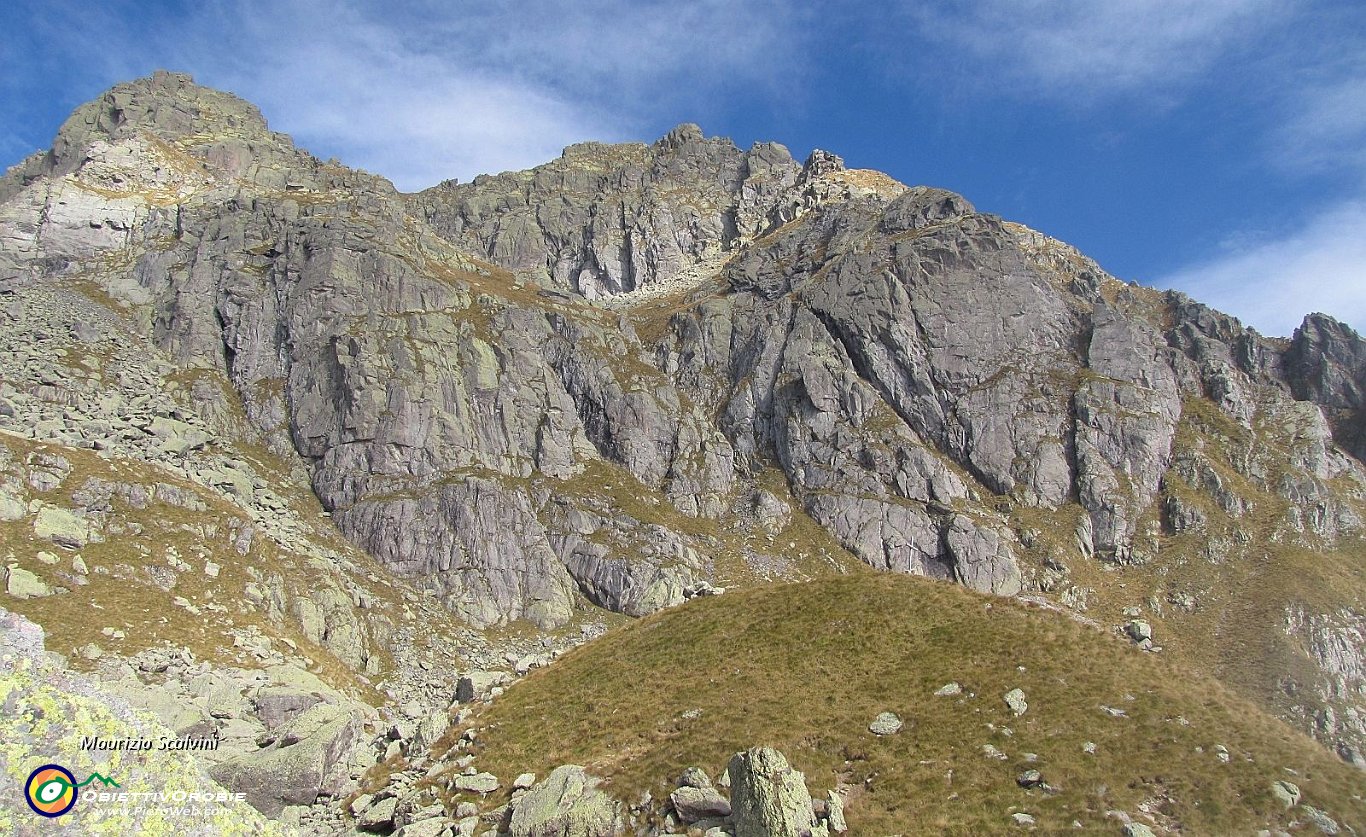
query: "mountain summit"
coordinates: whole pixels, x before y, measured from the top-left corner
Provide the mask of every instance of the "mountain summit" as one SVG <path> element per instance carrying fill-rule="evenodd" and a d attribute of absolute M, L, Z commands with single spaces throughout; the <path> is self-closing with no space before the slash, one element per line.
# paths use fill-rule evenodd
<path fill-rule="evenodd" d="M 325 831 L 353 816 L 368 831 L 409 830 L 379 789 L 395 769 L 434 770 L 471 717 L 446 714 L 460 676 L 466 702 L 627 620 L 675 607 L 727 608 L 724 590 L 799 580 L 801 606 L 836 576 L 906 573 L 1035 603 L 1010 619 L 1081 619 L 1124 654 L 1159 654 L 1165 665 L 1219 679 L 1238 707 L 1284 719 L 1347 762 L 1366 767 L 1366 463 L 1366 341 L 1342 323 L 1314 314 L 1288 341 L 1269 339 L 1182 295 L 1119 282 L 1075 249 L 936 188 L 904 185 L 818 149 L 801 164 L 779 143 L 738 147 L 683 124 L 652 145 L 581 143 L 540 167 L 400 195 L 384 178 L 316 159 L 268 127 L 254 106 L 173 73 L 118 85 L 71 115 L 48 152 L 30 157 L 0 180 L 0 516 L 11 609 L 46 628 L 49 643 L 96 679 L 158 706 L 168 727 L 238 736 L 208 770 L 266 814 Z M 1314 821 L 1303 809 L 1257 806 L 1218 825 Z M 310 742 L 308 771 L 289 760 L 289 738 Z M 922 594 L 878 586 L 879 613 L 896 623 L 888 596 Z M 423 796 L 453 816 L 469 798 Z M 171 647 L 182 683 L 155 669 Z M 250 684 L 214 672 L 271 670 Z M 895 805 L 867 818 L 881 827 L 899 821 Z M 1359 797 L 1337 816 L 1364 823 Z M 404 727 L 377 725 L 401 706 Z M 638 790 L 641 763 L 621 769 Z M 725 739 L 710 750 L 764 744 Z"/>

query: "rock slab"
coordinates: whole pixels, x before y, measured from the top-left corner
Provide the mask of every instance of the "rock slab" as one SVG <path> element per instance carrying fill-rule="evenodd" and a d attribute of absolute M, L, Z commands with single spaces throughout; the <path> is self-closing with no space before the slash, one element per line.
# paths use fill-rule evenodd
<path fill-rule="evenodd" d="M 733 756 L 727 767 L 731 782 L 731 805 L 736 837 L 797 837 L 804 834 L 814 837 L 827 834 L 825 826 L 817 824 L 811 800 L 802 773 L 793 769 L 781 753 L 769 747 L 756 747 Z"/>
<path fill-rule="evenodd" d="M 515 802 L 508 832 L 513 837 L 610 837 L 620 831 L 621 823 L 617 803 L 597 787 L 599 781 L 585 772 L 583 766 L 565 765 L 556 768 L 541 782 L 536 784 Z"/>

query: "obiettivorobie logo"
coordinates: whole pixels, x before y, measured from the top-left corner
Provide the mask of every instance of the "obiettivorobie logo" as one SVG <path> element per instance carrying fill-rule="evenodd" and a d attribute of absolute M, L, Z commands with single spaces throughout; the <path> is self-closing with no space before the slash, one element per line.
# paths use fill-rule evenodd
<path fill-rule="evenodd" d="M 154 812 L 163 817 L 202 816 L 224 804 L 246 804 L 246 793 L 228 791 L 215 785 L 206 790 L 170 790 L 124 791 L 118 782 L 97 772 L 78 782 L 70 770 L 60 764 L 45 764 L 30 772 L 24 788 L 27 803 L 34 812 L 42 817 L 55 818 L 70 813 L 79 798 L 85 798 L 88 804 L 120 806 L 126 815 L 136 817 Z M 101 785 L 84 792 L 93 782 Z"/>
<path fill-rule="evenodd" d="M 120 787 L 117 782 L 96 772 L 91 774 L 83 781 L 78 783 L 73 773 L 61 765 L 47 764 L 32 770 L 25 785 L 26 800 L 30 808 L 41 816 L 52 818 L 59 817 L 69 812 L 74 806 L 79 796 L 79 790 L 98 780 L 105 787 Z"/>

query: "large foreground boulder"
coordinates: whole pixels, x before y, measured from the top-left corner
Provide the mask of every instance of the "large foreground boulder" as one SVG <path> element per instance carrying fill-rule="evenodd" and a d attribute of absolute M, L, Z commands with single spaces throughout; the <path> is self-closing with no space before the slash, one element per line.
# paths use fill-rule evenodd
<path fill-rule="evenodd" d="M 793 769 L 781 753 L 769 747 L 757 747 L 733 756 L 728 766 L 731 789 L 732 814 L 736 837 L 826 837 L 826 826 L 817 824 L 811 800 L 802 773 Z"/>
<path fill-rule="evenodd" d="M 244 793 L 251 804 L 266 815 L 275 817 L 288 805 L 313 805 L 320 793 L 325 792 L 335 796 L 346 789 L 348 756 L 360 737 L 363 716 L 351 707 L 320 704 L 300 714 L 270 747 L 255 752 L 245 753 L 218 763 L 211 768 L 212 777 L 229 789 Z"/>
<path fill-rule="evenodd" d="M 0 608 L 0 704 L 7 709 L 0 716 L 0 801 L 0 833 L 133 834 L 169 833 L 167 807 L 175 809 L 173 829 L 179 835 L 284 835 L 287 830 L 234 797 L 205 775 L 196 759 L 187 751 L 157 749 L 158 743 L 176 738 L 176 733 L 90 679 L 67 669 L 60 658 L 45 651 L 43 629 L 21 616 Z M 25 804 L 25 784 L 33 769 L 57 762 L 82 783 L 98 776 L 118 784 L 117 788 L 96 781 L 79 792 L 70 811 L 54 821 L 44 821 Z M 169 794 L 195 801 L 139 804 L 117 800 L 116 793 Z M 86 749 L 81 743 L 91 737 L 107 742 L 150 741 L 152 749 Z"/>
<path fill-rule="evenodd" d="M 579 766 L 566 765 L 557 768 L 543 781 L 535 785 L 515 802 L 509 832 L 514 837 L 609 837 L 623 831 L 617 803 L 597 787 L 598 781 Z"/>

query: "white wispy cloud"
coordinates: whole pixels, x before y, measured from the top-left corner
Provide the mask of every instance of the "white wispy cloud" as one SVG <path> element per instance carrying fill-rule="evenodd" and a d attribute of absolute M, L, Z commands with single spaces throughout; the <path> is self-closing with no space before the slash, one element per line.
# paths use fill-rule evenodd
<path fill-rule="evenodd" d="M 277 130 L 289 132 L 306 148 L 389 177 L 402 189 L 417 189 L 447 178 L 528 167 L 554 157 L 564 145 L 593 135 L 613 139 L 623 130 L 608 115 L 491 66 L 463 61 L 449 51 L 443 54 L 414 48 L 401 27 L 370 18 L 366 8 L 337 5 L 327 13 L 313 4 L 295 4 L 283 13 L 254 2 L 231 2 L 217 7 L 218 16 L 237 18 L 233 49 L 215 55 L 218 28 L 208 14 L 181 32 L 169 52 L 181 65 L 197 68 L 200 80 L 235 91 L 259 105 Z M 299 31 L 308 31 L 308 38 L 294 38 Z"/>
<path fill-rule="evenodd" d="M 0 160 L 19 160 L 39 149 L 36 145 L 11 132 L 0 130 Z M 4 164 L 0 164 L 0 168 L 4 168 Z"/>
<path fill-rule="evenodd" d="M 527 167 L 548 160 L 572 142 L 637 137 L 671 111 L 703 120 L 716 101 L 737 89 L 777 85 L 792 74 L 800 52 L 775 46 L 799 37 L 791 25 L 801 16 L 783 13 L 778 1 L 735 7 L 711 0 L 689 4 L 612 0 L 451 3 L 436 1 L 400 4 L 366 0 L 207 0 L 164 20 L 123 10 L 88 15 L 88 4 L 56 0 L 40 17 L 46 49 L 107 78 L 105 85 L 162 67 L 190 71 L 201 82 L 228 89 L 258 104 L 277 130 L 286 131 L 311 150 L 387 176 L 403 189 L 418 189 L 446 178 Z"/>
<path fill-rule="evenodd" d="M 962 52 L 974 74 L 990 85 L 1028 85 L 1017 90 L 1020 96 L 1076 100 L 1139 92 L 1160 97 L 1200 76 L 1229 51 L 1273 29 L 1300 3 L 1296 0 L 983 0 L 964 4 L 913 4 L 908 11 L 915 23 L 943 48 Z"/>
<path fill-rule="evenodd" d="M 1271 336 L 1288 336 L 1308 312 L 1325 312 L 1360 330 L 1366 330 L 1366 201 L 1348 201 L 1325 211 L 1288 235 L 1268 240 L 1246 240 L 1214 258 L 1186 267 L 1157 280 L 1157 286 L 1181 290 L 1216 308 L 1238 316 L 1244 322 Z"/>
<path fill-rule="evenodd" d="M 1275 237 L 1248 231 L 1235 232 L 1221 251 L 1181 268 L 1160 280 L 1161 286 L 1178 288 L 1237 316 L 1267 334 L 1288 336 L 1308 312 L 1324 312 L 1361 329 L 1366 326 L 1366 34 L 1358 25 L 1366 16 L 1349 13 L 1345 19 L 1304 20 L 1301 38 L 1314 42 L 1315 49 L 1300 49 L 1290 42 L 1275 59 L 1275 72 L 1260 80 L 1266 94 L 1266 134 L 1249 140 L 1249 149 L 1263 157 L 1267 172 L 1314 185 L 1321 195 L 1301 225 Z"/>
<path fill-rule="evenodd" d="M 1358 178 L 1366 191 L 1366 38 L 1357 47 L 1358 60 L 1326 78 L 1286 91 L 1283 107 L 1286 115 L 1270 136 L 1270 151 L 1273 161 L 1281 168 L 1319 173 L 1330 172 Z"/>

